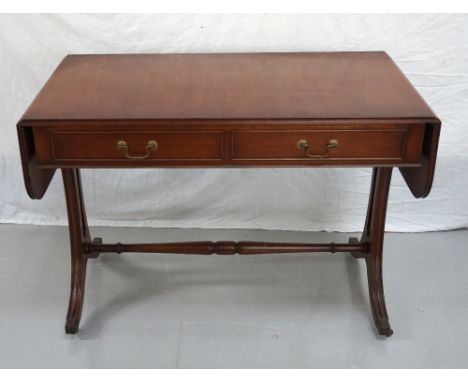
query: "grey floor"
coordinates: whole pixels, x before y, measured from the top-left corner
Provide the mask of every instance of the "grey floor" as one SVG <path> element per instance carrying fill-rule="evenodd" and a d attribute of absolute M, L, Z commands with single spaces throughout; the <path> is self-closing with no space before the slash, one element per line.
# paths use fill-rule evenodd
<path fill-rule="evenodd" d="M 318 254 L 239 256 L 197 256 L 141 254 L 105 255 L 89 262 L 85 303 L 80 332 L 76 336 L 65 335 L 63 330 L 69 283 L 68 233 L 66 227 L 44 227 L 0 225 L 0 367 L 62 367 L 223 368 L 300 368 L 323 367 L 329 368 L 388 367 L 468 367 L 468 231 L 415 234 L 386 234 L 384 268 L 387 305 L 395 334 L 390 338 L 382 338 L 375 333 L 369 308 L 364 263 L 344 254 Z M 107 241 L 238 240 L 304 241 L 347 241 L 348 234 L 227 230 L 129 229 L 100 227 L 93 229 L 94 236 L 101 236 Z"/>

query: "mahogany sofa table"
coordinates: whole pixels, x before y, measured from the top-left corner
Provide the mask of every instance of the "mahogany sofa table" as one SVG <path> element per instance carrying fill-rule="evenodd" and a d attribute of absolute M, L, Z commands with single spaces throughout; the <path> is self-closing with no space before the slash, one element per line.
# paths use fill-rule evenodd
<path fill-rule="evenodd" d="M 387 54 L 383 52 L 337 52 L 331 53 L 165 54 L 130 55 L 70 55 L 63 60 L 22 117 L 17 126 L 26 189 L 32 199 L 42 199 L 57 168 L 62 170 L 65 191 L 71 244 L 71 290 L 65 329 L 67 333 L 77 333 L 83 305 L 87 260 L 106 252 L 154 252 L 158 253 L 242 255 L 272 253 L 326 252 L 349 252 L 353 257 L 365 259 L 372 312 L 378 332 L 389 337 L 392 333 L 385 304 L 382 276 L 382 255 L 387 202 L 393 166 L 398 167 L 413 195 L 418 198 L 427 196 L 432 186 L 441 123 Z M 348 243 L 204 242 L 133 244 L 104 244 L 100 238 L 92 239 L 88 228 L 80 178 L 80 168 L 299 167 L 335 166 L 373 167 L 373 175 L 366 221 L 361 239 L 350 238 Z"/>

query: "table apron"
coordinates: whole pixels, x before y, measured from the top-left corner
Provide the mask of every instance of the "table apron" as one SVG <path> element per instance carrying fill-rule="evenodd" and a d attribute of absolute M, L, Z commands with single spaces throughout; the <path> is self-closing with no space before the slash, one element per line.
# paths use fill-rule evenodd
<path fill-rule="evenodd" d="M 318 166 L 339 167 L 344 166 L 371 167 L 380 166 L 415 167 L 420 166 L 425 129 L 425 124 L 363 125 L 324 125 L 262 126 L 216 126 L 208 125 L 204 128 L 189 126 L 172 127 L 158 126 L 145 126 L 141 128 L 120 126 L 116 127 L 110 126 L 95 128 L 74 126 L 70 127 L 33 127 L 37 163 L 40 168 L 99 168 L 126 167 L 130 168 L 171 167 L 313 167 Z"/>

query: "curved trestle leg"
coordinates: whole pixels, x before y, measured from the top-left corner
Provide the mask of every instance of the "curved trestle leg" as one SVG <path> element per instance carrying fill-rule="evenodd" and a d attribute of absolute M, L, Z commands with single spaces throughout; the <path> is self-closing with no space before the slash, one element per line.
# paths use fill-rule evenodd
<path fill-rule="evenodd" d="M 390 183 L 391 181 L 392 167 L 387 168 L 373 168 L 372 183 L 367 214 L 363 234 L 361 239 L 361 243 L 366 244 L 367 251 L 363 253 L 351 253 L 354 258 L 364 258 L 366 261 L 368 282 L 370 302 L 374 321 L 380 335 L 391 336 L 393 332 L 390 326 L 384 296 L 384 292 L 382 272 L 382 258 L 385 224 L 386 214 Z M 351 238 L 349 243 L 354 243 L 357 239 Z"/>
<path fill-rule="evenodd" d="M 89 254 L 89 247 L 91 242 L 84 204 L 79 169 L 62 169 L 68 217 L 70 238 L 71 260 L 71 285 L 69 303 L 66 321 L 65 330 L 67 334 L 74 334 L 78 331 L 83 304 L 87 261 L 88 257 L 97 257 L 98 254 Z"/>

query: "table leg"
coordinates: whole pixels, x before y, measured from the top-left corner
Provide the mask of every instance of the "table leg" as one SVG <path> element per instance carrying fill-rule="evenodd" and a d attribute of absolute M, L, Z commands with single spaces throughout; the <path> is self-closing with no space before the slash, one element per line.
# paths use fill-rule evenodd
<path fill-rule="evenodd" d="M 361 239 L 361 243 L 366 244 L 367 250 L 365 253 L 351 253 L 356 258 L 364 258 L 366 261 L 369 291 L 370 300 L 374 321 L 379 333 L 386 336 L 391 336 L 393 332 L 390 326 L 384 296 L 384 292 L 382 272 L 382 258 L 385 224 L 386 214 L 388 198 L 392 172 L 392 168 L 373 168 L 372 183 L 366 219 L 363 234 Z"/>
<path fill-rule="evenodd" d="M 65 331 L 69 334 L 75 334 L 78 330 L 82 310 L 84 295 L 88 251 L 91 241 L 86 215 L 84 203 L 79 169 L 62 169 L 63 178 L 67 209 L 69 226 L 71 257 L 71 284 L 69 304 L 66 321 Z"/>

